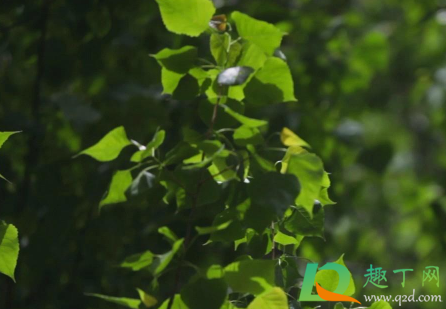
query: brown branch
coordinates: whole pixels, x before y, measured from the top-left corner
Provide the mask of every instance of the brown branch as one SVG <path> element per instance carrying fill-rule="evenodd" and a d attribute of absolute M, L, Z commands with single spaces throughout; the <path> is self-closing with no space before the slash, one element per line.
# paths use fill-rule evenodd
<path fill-rule="evenodd" d="M 193 226 L 193 220 L 198 201 L 199 194 L 204 183 L 202 179 L 200 179 L 199 183 L 198 181 L 196 192 L 191 196 L 192 200 L 191 208 L 186 229 L 186 234 L 185 239 L 183 244 L 184 250 L 183 254 L 179 260 L 175 276 L 174 288 L 168 304 L 167 309 L 171 309 L 172 308 L 175 295 L 178 291 L 180 286 L 181 276 L 181 268 L 182 268 L 191 238 Z M 214 124 L 215 124 L 218 112 L 218 108 L 221 100 L 221 92 L 220 90 L 213 112 L 209 129 L 206 134 L 206 139 L 208 139 L 212 136 Z M 201 161 L 204 161 L 205 157 L 204 151 L 202 156 Z M 203 176 L 199 177 L 203 178 Z"/>

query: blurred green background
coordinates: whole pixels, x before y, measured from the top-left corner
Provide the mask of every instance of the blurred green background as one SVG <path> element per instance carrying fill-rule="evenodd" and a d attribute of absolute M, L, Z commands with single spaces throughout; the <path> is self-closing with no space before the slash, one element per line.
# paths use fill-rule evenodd
<path fill-rule="evenodd" d="M 156 61 L 148 56 L 165 47 L 177 48 L 187 44 L 199 45 L 201 51 L 208 51 L 208 37 L 190 38 L 168 33 L 163 24 L 155 1 L 64 1 L 4 1 L 0 2 L 0 131 L 23 130 L 22 134 L 13 136 L 0 153 L 1 173 L 12 182 L 0 184 L 0 217 L 16 225 L 20 231 L 21 249 L 15 284 L 5 276 L 0 276 L 0 309 L 118 308 L 83 295 L 86 291 L 133 297 L 135 287 L 143 285 L 144 275 L 130 273 L 115 266 L 128 254 L 164 246 L 153 231 L 164 214 L 156 213 L 143 203 L 111 207 L 98 214 L 97 207 L 113 172 L 123 161 L 99 164 L 86 157 L 72 159 L 73 155 L 93 144 L 114 127 L 124 125 L 130 138 L 146 143 L 159 126 L 167 131 L 166 150 L 181 139 L 181 125 L 203 129 L 196 102 L 179 102 L 161 95 L 160 70 Z M 338 205 L 326 207 L 326 240 L 305 238 L 298 251 L 299 255 L 321 263 L 335 260 L 342 254 L 356 281 L 356 299 L 363 300 L 362 295 L 401 294 L 440 294 L 446 302 L 446 198 L 446 0 L 249 0 L 213 0 L 220 14 L 237 10 L 275 24 L 288 34 L 282 46 L 294 78 L 297 103 L 247 108 L 247 115 L 270 120 L 269 133 L 276 132 L 287 126 L 304 138 L 322 158 L 332 178 L 331 197 Z M 370 285 L 362 289 L 369 264 L 386 269 L 389 288 L 382 290 Z M 432 281 L 421 288 L 424 266 L 440 266 L 440 289 Z M 440 308 L 439 303 L 404 303 L 402 308 Z M 393 274 L 393 270 L 411 268 L 415 271 L 406 275 L 406 288 L 401 288 L 402 274 Z"/>

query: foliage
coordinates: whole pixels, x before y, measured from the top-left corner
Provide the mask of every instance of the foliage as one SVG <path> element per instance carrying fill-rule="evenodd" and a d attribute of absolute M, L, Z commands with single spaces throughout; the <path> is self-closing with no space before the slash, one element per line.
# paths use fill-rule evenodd
<path fill-rule="evenodd" d="M 273 55 L 280 46 L 283 32 L 271 24 L 257 20 L 239 12 L 234 12 L 228 22 L 234 22 L 239 38 L 229 26 L 228 31 L 210 30 L 210 53 L 216 62 L 199 58 L 197 48 L 188 45 L 178 49 L 164 49 L 153 56 L 162 68 L 162 82 L 165 94 L 170 94 L 177 99 L 191 100 L 198 98 L 210 113 L 207 132 L 202 133 L 189 129 L 183 133 L 183 140 L 164 153 L 160 149 L 165 139 L 165 131 L 159 130 L 146 147 L 134 140 L 137 149 L 130 158 L 131 167 L 114 173 L 109 189 L 99 207 L 123 202 L 142 194 L 140 190 L 131 190 L 146 185 L 149 191 L 163 189 L 162 203 L 150 206 L 164 208 L 169 204 L 177 208 L 170 216 L 188 212 L 185 237 L 180 239 L 166 226 L 157 230 L 171 242 L 172 250 L 156 257 L 149 251 L 128 257 L 121 265 L 134 271 L 148 271 L 152 274 L 151 299 L 157 299 L 162 295 L 169 295 L 167 309 L 171 308 L 181 301 L 184 308 L 199 309 L 218 309 L 225 306 L 235 306 L 239 308 L 289 308 L 286 293 L 297 297 L 294 285 L 288 285 L 275 275 L 277 271 L 288 278 L 288 267 L 281 267 L 281 260 L 294 255 L 304 237 L 322 235 L 324 216 L 321 206 L 333 204 L 326 193 L 331 184 L 320 157 L 307 151 L 311 146 L 288 128 L 284 128 L 280 135 L 283 144 L 291 147 L 280 149 L 286 156 L 275 164 L 261 155 L 270 150 L 263 133 L 269 123 L 261 120 L 250 118 L 225 106 L 230 103 L 236 106 L 279 103 L 285 101 L 295 101 L 293 81 L 286 61 Z M 255 246 L 255 251 L 249 255 L 241 255 L 228 265 L 214 265 L 208 272 L 186 259 L 200 235 L 210 235 L 206 245 L 215 243 Z M 122 126 L 111 131 L 95 145 L 81 152 L 103 162 L 116 159 L 123 149 L 131 144 Z M 188 15 L 188 8 L 174 7 L 166 1 L 159 1 L 162 17 L 167 29 L 177 33 L 197 35 L 206 30 L 194 25 L 193 31 L 179 26 L 181 15 Z M 335 271 L 320 271 L 315 279 L 329 289 L 336 289 Z M 137 309 L 142 301 L 91 294 L 102 299 Z M 316 235 L 307 231 L 295 216 L 303 217 L 318 224 Z M 194 11 L 193 19 L 212 23 L 207 11 Z M 174 288 L 159 285 L 158 281 L 165 276 L 174 276 Z M 242 124 L 222 120 L 215 128 L 219 114 L 225 112 Z M 209 227 L 197 227 L 198 213 L 212 223 Z M 184 278 L 184 268 L 191 266 L 198 271 L 190 279 Z M 249 59 L 253 49 L 261 60 L 254 68 L 245 64 L 259 59 Z M 352 278 L 347 293 L 351 296 L 355 290 Z M 174 269 L 167 273 L 172 263 Z M 339 263 L 345 266 L 341 256 Z M 274 166 L 283 163 L 282 168 Z M 256 238 L 263 241 L 256 244 Z M 257 296 L 251 301 L 251 295 Z"/>

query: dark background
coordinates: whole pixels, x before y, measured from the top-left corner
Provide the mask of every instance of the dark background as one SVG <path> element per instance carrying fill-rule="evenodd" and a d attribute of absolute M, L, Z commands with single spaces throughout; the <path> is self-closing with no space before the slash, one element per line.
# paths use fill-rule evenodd
<path fill-rule="evenodd" d="M 93 144 L 114 127 L 124 125 L 130 138 L 146 143 L 159 126 L 167 131 L 166 150 L 179 141 L 181 126 L 200 126 L 196 102 L 178 102 L 161 95 L 160 70 L 155 60 L 148 55 L 165 47 L 176 48 L 188 44 L 198 45 L 203 57 L 208 57 L 208 37 L 193 38 L 170 34 L 164 27 L 155 1 L 20 1 L 2 0 L 0 4 L 0 131 L 22 130 L 22 134 L 13 136 L 0 151 L 0 170 L 12 182 L 0 184 L 0 217 L 16 225 L 20 231 L 21 247 L 15 285 L 5 276 L 0 276 L 0 309 L 113 308 L 118 306 L 83 296 L 86 291 L 119 296 L 136 297 L 134 287 L 144 288 L 146 277 L 115 267 L 127 255 L 149 249 L 162 253 L 164 244 L 156 236 L 157 221 L 163 215 L 153 211 L 149 205 L 112 206 L 98 214 L 98 205 L 113 172 L 122 162 L 99 164 L 88 157 L 72 158 L 79 151 Z M 418 294 L 441 294 L 446 283 L 442 281 L 439 288 L 430 282 L 421 290 L 422 272 L 425 266 L 440 266 L 440 279 L 445 265 L 446 249 L 446 121 L 446 2 L 442 0 L 249 0 L 214 0 L 220 14 L 238 10 L 274 24 L 290 34 L 284 38 L 283 49 L 294 76 L 297 103 L 248 108 L 246 115 L 268 119 L 270 133 L 288 126 L 310 143 L 323 160 L 332 178 L 331 198 L 339 204 L 326 208 L 326 240 L 305 238 L 297 254 L 321 263 L 336 260 L 342 253 L 356 280 L 357 298 L 362 300 L 362 294 L 411 294 L 414 288 Z M 372 264 L 387 270 L 389 289 L 383 290 L 368 286 L 362 291 L 366 270 Z M 393 274 L 392 270 L 412 267 L 415 271 L 406 277 L 406 289 L 400 289 L 401 274 Z M 405 304 L 402 308 L 439 308 L 439 303 Z"/>

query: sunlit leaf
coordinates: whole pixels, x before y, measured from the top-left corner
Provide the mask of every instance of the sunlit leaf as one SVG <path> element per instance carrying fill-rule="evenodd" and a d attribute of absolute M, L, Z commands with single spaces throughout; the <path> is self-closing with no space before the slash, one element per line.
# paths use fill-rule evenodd
<path fill-rule="evenodd" d="M 163 87 L 163 93 L 168 94 L 173 94 L 177 88 L 180 83 L 181 79 L 193 68 L 197 57 L 197 49 L 192 46 L 185 46 L 179 49 L 172 49 L 166 48 L 154 55 L 152 55 L 158 62 L 162 68 L 162 75 L 161 79 Z"/>
<path fill-rule="evenodd" d="M 310 145 L 305 141 L 293 132 L 288 128 L 284 127 L 281 132 L 280 137 L 282 143 L 286 146 L 295 146 L 306 147 L 310 147 Z"/>
<path fill-rule="evenodd" d="M 296 204 L 303 206 L 308 212 L 311 218 L 313 214 L 313 207 L 315 202 L 319 197 L 323 182 L 324 172 L 323 164 L 320 158 L 313 154 L 309 153 L 302 153 L 300 154 L 292 154 L 288 162 L 287 173 L 295 175 L 298 179 L 301 186 L 301 191 L 296 200 Z"/>
<path fill-rule="evenodd" d="M 155 276 L 159 274 L 169 265 L 173 258 L 177 253 L 183 245 L 184 239 L 180 239 L 176 241 L 175 241 L 173 245 L 171 250 L 163 254 L 159 255 L 156 256 L 153 262 L 150 266 L 151 271 Z"/>
<path fill-rule="evenodd" d="M 172 32 L 179 34 L 183 34 L 191 36 L 198 36 L 209 27 L 209 23 L 215 12 L 215 8 L 213 4 L 210 0 L 156 0 L 159 5 L 162 18 L 167 29 Z"/>
<path fill-rule="evenodd" d="M 228 34 L 221 34 L 213 33 L 211 36 L 210 41 L 210 45 L 211 53 L 215 60 L 217 64 L 217 65 L 222 66 L 227 62 L 228 56 L 228 52 L 229 42 L 230 38 Z"/>
<path fill-rule="evenodd" d="M 269 104 L 293 101 L 297 101 L 294 95 L 294 83 L 288 65 L 281 59 L 274 57 L 270 57 L 261 69 L 257 71 L 245 88 L 244 92 L 247 101 L 253 104 Z"/>
<path fill-rule="evenodd" d="M 276 287 L 256 297 L 249 305 L 247 309 L 289 309 L 288 304 L 287 297 L 285 293 L 282 289 Z"/>
<path fill-rule="evenodd" d="M 304 237 L 299 235 L 297 236 L 290 236 L 279 231 L 275 234 L 274 238 L 274 242 L 278 243 L 282 245 L 299 245 L 303 238 Z"/>
<path fill-rule="evenodd" d="M 0 149 L 6 141 L 7 141 L 10 136 L 21 132 L 19 131 L 16 131 L 12 132 L 0 132 Z"/>
<path fill-rule="evenodd" d="M 224 275 L 224 270 L 222 266 L 218 265 L 212 265 L 207 269 L 206 273 L 206 277 L 209 279 L 215 279 L 222 278 Z"/>
<path fill-rule="evenodd" d="M 250 127 L 260 127 L 268 124 L 268 122 L 264 120 L 260 120 L 247 117 L 236 112 L 227 106 L 226 105 L 222 105 L 226 113 L 230 115 L 239 122 L 244 125 Z"/>
<path fill-rule="evenodd" d="M 233 12 L 231 16 L 237 26 L 237 30 L 239 34 L 242 38 L 251 42 L 256 45 L 269 55 L 272 55 L 276 49 L 280 46 L 283 35 L 282 31 L 277 28 L 273 25 L 266 22 L 255 19 L 245 14 L 238 12 Z"/>
<path fill-rule="evenodd" d="M 100 203 L 99 208 L 101 209 L 103 206 L 111 204 L 119 203 L 127 201 L 127 197 L 126 197 L 125 193 L 132 183 L 132 178 L 130 170 L 125 170 L 123 171 L 117 171 L 114 175 L 111 182 L 109 189 L 106 196 Z"/>
<path fill-rule="evenodd" d="M 127 137 L 124 127 L 121 126 L 111 131 L 106 135 L 97 143 L 93 146 L 85 150 L 78 154 L 78 156 L 83 154 L 88 155 L 99 161 L 104 162 L 111 161 L 117 158 L 124 147 L 132 144 Z"/>
<path fill-rule="evenodd" d="M 124 268 L 129 268 L 134 271 L 138 271 L 142 269 L 146 268 L 152 264 L 154 258 L 154 254 L 150 251 L 149 251 L 144 252 L 139 254 L 135 254 L 128 257 L 119 265 Z"/>
<path fill-rule="evenodd" d="M 182 300 L 180 295 L 178 294 L 177 293 L 174 297 L 171 308 L 169 309 L 189 309 L 188 306 L 186 306 Z M 169 298 L 158 308 L 161 309 L 167 309 L 169 308 L 170 298 Z"/>
<path fill-rule="evenodd" d="M 264 140 L 260 132 L 257 128 L 254 128 L 246 126 L 242 126 L 235 130 L 233 137 L 235 143 L 240 146 L 245 146 L 249 144 L 254 145 L 263 144 Z"/>
<path fill-rule="evenodd" d="M 6 275 L 15 281 L 15 277 L 14 275 L 19 253 L 19 249 L 18 230 L 14 225 L 10 224 L 0 221 L 0 272 Z"/>

